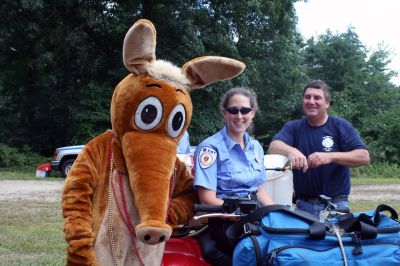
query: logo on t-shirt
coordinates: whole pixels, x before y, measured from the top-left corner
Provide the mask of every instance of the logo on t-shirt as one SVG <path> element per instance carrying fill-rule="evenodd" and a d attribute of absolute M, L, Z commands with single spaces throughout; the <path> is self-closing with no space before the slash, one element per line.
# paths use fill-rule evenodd
<path fill-rule="evenodd" d="M 217 156 L 217 152 L 213 149 L 209 147 L 202 147 L 199 154 L 199 158 L 200 166 L 203 168 L 207 168 L 211 166 L 216 160 Z"/>
<path fill-rule="evenodd" d="M 325 136 L 324 138 L 323 136 L 322 142 L 323 150 L 329 152 L 327 151 L 332 151 L 333 148 L 332 148 L 334 144 L 333 138 L 330 136 Z"/>

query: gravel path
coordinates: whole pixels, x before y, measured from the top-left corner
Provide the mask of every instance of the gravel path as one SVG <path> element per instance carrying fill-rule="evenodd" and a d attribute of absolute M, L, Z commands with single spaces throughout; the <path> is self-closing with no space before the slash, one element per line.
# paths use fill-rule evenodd
<path fill-rule="evenodd" d="M 61 198 L 61 192 L 64 181 L 33 180 L 0 180 L 0 200 L 32 200 L 55 201 L 59 201 Z M 353 185 L 350 200 L 370 200 L 379 199 L 400 200 L 400 184 L 385 184 L 383 185 Z"/>
<path fill-rule="evenodd" d="M 350 201 L 353 200 L 375 200 L 379 199 L 396 200 L 400 200 L 400 184 L 384 184 L 382 185 L 353 185 L 351 191 L 350 197 Z"/>
<path fill-rule="evenodd" d="M 55 201 L 61 201 L 61 192 L 64 182 L 65 181 L 58 181 L 36 180 L 0 180 L 0 200 L 32 200 Z"/>

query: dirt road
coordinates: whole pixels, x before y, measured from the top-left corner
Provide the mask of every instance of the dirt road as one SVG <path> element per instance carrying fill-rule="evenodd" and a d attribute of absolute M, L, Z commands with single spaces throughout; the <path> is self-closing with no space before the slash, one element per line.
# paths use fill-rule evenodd
<path fill-rule="evenodd" d="M 36 180 L 0 180 L 0 200 L 31 200 L 54 201 L 61 201 L 61 192 L 64 181 L 58 181 Z"/>
<path fill-rule="evenodd" d="M 0 200 L 32 200 L 53 201 L 57 201 L 61 200 L 61 192 L 64 181 L 32 180 L 0 180 Z M 400 200 L 400 184 L 386 184 L 384 185 L 353 185 L 350 200 L 372 200 L 377 199 Z"/>
<path fill-rule="evenodd" d="M 373 200 L 382 199 L 393 200 L 400 201 L 400 184 L 384 184 L 382 185 L 353 185 L 350 196 L 350 200 Z"/>

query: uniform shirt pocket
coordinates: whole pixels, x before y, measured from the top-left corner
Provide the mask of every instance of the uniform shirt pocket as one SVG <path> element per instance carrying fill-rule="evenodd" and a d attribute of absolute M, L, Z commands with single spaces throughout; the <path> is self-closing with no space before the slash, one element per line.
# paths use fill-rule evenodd
<path fill-rule="evenodd" d="M 234 165 L 231 160 L 227 160 L 221 164 L 218 175 L 218 186 L 224 190 L 229 190 L 234 189 L 235 183 L 235 179 L 240 175 L 242 171 L 241 169 L 237 169 Z"/>

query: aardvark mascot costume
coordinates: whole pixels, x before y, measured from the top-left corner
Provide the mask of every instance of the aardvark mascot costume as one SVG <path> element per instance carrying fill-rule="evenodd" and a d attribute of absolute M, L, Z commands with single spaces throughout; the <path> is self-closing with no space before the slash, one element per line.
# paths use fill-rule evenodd
<path fill-rule="evenodd" d="M 113 94 L 110 111 L 111 115 L 112 129 L 96 137 L 87 144 L 77 159 L 65 182 L 62 197 L 65 239 L 68 244 L 67 250 L 68 254 L 67 265 L 161 265 L 165 243 L 170 237 L 174 226 L 188 222 L 193 217 L 193 206 L 196 201 L 196 195 L 193 189 L 193 178 L 186 168 L 185 164 L 176 158 L 177 144 L 190 122 L 192 114 L 192 105 L 189 91 L 222 80 L 230 79 L 241 73 L 246 66 L 241 62 L 223 57 L 206 56 L 194 59 L 179 68 L 170 63 L 155 58 L 156 32 L 152 22 L 143 19 L 136 22 L 126 34 L 123 47 L 123 57 L 124 63 L 130 74 L 119 83 Z"/>

